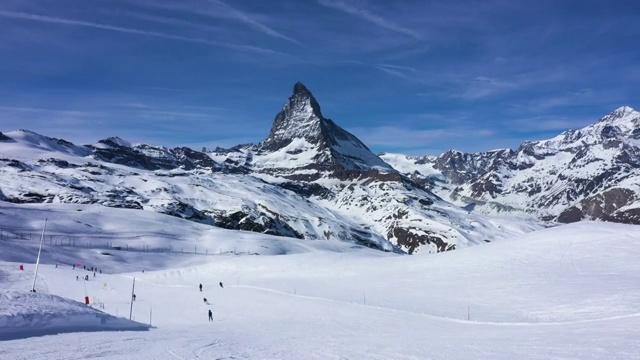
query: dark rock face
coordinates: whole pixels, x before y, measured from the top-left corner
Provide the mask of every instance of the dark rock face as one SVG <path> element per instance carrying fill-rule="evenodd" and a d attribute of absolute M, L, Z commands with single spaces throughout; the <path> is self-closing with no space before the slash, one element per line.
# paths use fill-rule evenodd
<path fill-rule="evenodd" d="M 5 135 L 1 132 L 0 133 L 0 141 L 10 141 L 13 140 L 9 137 Z"/>
<path fill-rule="evenodd" d="M 631 223 L 636 223 L 635 209 L 627 211 L 619 211 L 620 208 L 634 203 L 637 199 L 637 195 L 631 190 L 623 188 L 613 188 L 584 199 L 578 204 L 569 208 L 561 213 L 558 217 L 558 222 L 565 223 L 575 222 L 587 219 L 590 220 L 603 220 L 619 222 L 626 220 Z"/>
<path fill-rule="evenodd" d="M 323 137 L 325 130 L 323 124 L 324 117 L 321 112 L 318 102 L 308 89 L 302 83 L 298 82 L 294 85 L 293 93 L 288 102 L 280 112 L 276 116 L 269 135 L 262 143 L 261 146 L 264 150 L 271 151 L 280 149 L 290 144 L 293 139 L 298 138 L 302 138 L 314 144 L 321 144 L 327 140 Z"/>
<path fill-rule="evenodd" d="M 398 246 L 406 250 L 408 254 L 413 254 L 419 247 L 431 244 L 435 245 L 437 252 L 449 251 L 455 249 L 455 244 L 448 244 L 442 237 L 435 234 L 421 235 L 418 229 L 412 228 L 393 227 L 389 231 L 387 236 L 390 238 L 394 238 L 398 239 Z"/>
<path fill-rule="evenodd" d="M 466 183 L 480 177 L 490 171 L 495 170 L 508 163 L 508 161 L 514 154 L 513 150 L 507 149 L 505 150 L 500 150 L 475 154 L 461 152 L 453 150 L 446 152 L 438 157 L 434 162 L 434 168 L 440 171 L 455 185 Z"/>
<path fill-rule="evenodd" d="M 215 225 L 226 229 L 241 230 L 256 232 L 273 235 L 286 236 L 300 239 L 304 239 L 303 235 L 297 232 L 286 223 L 280 220 L 277 216 L 275 217 L 269 216 L 263 213 L 257 216 L 243 211 L 238 211 L 233 213 L 224 215 L 217 215 L 215 218 L 216 222 Z"/>
<path fill-rule="evenodd" d="M 169 170 L 180 169 L 184 170 L 205 169 L 211 171 L 218 171 L 222 169 L 221 165 L 217 163 L 205 154 L 185 147 L 170 149 L 145 145 L 138 145 L 134 147 L 123 146 L 110 139 L 99 140 L 100 144 L 108 145 L 108 147 L 87 146 L 93 150 L 92 156 L 98 160 L 141 169 L 152 170 Z"/>

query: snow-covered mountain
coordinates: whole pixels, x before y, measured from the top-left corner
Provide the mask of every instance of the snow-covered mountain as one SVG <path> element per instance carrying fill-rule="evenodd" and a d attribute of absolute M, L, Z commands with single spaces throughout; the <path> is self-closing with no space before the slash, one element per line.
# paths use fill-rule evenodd
<path fill-rule="evenodd" d="M 27 130 L 7 132 L 0 138 L 0 200 L 16 203 L 76 203 L 154 211 L 229 229 L 239 229 L 303 239 L 348 241 L 382 250 L 418 253 L 438 252 L 513 236 L 540 227 L 539 223 L 471 213 L 466 209 L 444 201 L 417 182 L 401 174 L 373 153 L 356 137 L 323 116 L 317 101 L 303 84 L 296 83 L 290 98 L 276 118 L 268 137 L 259 144 L 238 146 L 205 153 L 186 148 L 170 148 L 131 143 L 114 137 L 101 140 L 95 144 L 79 146 L 65 140 L 47 137 Z"/>
<path fill-rule="evenodd" d="M 384 173 L 395 173 L 394 169 L 370 151 L 366 145 L 353 135 L 340 127 L 330 120 L 323 117 L 319 104 L 311 93 L 302 83 L 298 82 L 294 85 L 293 93 L 288 102 L 277 115 L 272 126 L 269 136 L 257 146 L 257 152 L 254 158 L 254 167 L 262 172 L 271 172 L 275 169 L 307 170 L 312 169 L 329 171 L 334 170 L 374 170 Z"/>
<path fill-rule="evenodd" d="M 640 118 L 640 112 L 624 105 L 602 118 L 595 123 L 579 130 L 569 130 L 549 140 L 525 142 L 515 151 L 509 149 L 478 153 L 465 153 L 451 150 L 437 157 L 410 157 L 393 154 L 382 154 L 382 158 L 418 182 L 425 184 L 445 199 L 461 204 L 471 204 L 484 213 L 505 212 L 534 214 L 545 220 L 555 219 L 560 222 L 573 222 L 585 219 L 593 219 L 640 224 Z"/>

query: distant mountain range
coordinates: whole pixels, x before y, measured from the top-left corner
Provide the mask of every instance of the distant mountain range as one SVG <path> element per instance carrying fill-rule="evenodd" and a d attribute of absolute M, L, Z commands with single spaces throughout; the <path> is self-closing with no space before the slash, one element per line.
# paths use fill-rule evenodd
<path fill-rule="evenodd" d="M 410 254 L 438 252 L 515 236 L 556 221 L 567 222 L 590 218 L 633 223 L 639 222 L 636 207 L 639 154 L 637 145 L 639 114 L 628 107 L 620 108 L 590 127 L 576 131 L 568 131 L 551 140 L 525 143 L 516 151 L 504 150 L 473 154 L 450 151 L 437 157 L 411 157 L 395 154 L 374 155 L 362 141 L 322 115 L 319 103 L 303 84 L 297 83 L 289 100 L 276 116 L 268 137 L 260 143 L 202 152 L 183 147 L 172 148 L 130 143 L 114 136 L 90 145 L 78 145 L 25 130 L 0 133 L 0 200 L 16 203 L 80 203 L 154 211 L 224 228 L 253 231 L 317 241 L 339 240 L 387 251 L 405 252 Z"/>
<path fill-rule="evenodd" d="M 478 153 L 465 153 L 453 150 L 436 157 L 410 157 L 402 155 L 386 154 L 380 155 L 386 162 L 402 170 L 405 175 L 433 190 L 447 200 L 463 205 L 471 205 L 477 210 L 484 213 L 531 213 L 544 220 L 565 223 L 587 220 L 598 220 L 640 224 L 640 113 L 627 106 L 622 106 L 595 123 L 579 130 L 569 130 L 549 140 L 525 142 L 515 151 L 509 149 Z"/>

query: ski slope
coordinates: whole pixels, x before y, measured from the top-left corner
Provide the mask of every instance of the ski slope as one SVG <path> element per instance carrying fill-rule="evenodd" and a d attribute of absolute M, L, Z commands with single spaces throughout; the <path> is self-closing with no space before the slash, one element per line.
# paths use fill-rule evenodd
<path fill-rule="evenodd" d="M 129 317 L 131 285 L 135 276 L 135 300 L 131 317 L 139 324 L 152 324 L 152 330 L 139 332 L 86 332 L 79 326 L 78 332 L 48 336 L 33 336 L 0 342 L 0 359 L 437 359 L 638 359 L 640 352 L 640 290 L 637 277 L 640 272 L 640 234 L 635 226 L 587 222 L 536 231 L 515 239 L 424 257 L 394 255 L 341 243 L 330 248 L 325 241 L 301 241 L 305 248 L 286 247 L 287 241 L 276 237 L 245 239 L 245 234 L 217 229 L 230 247 L 253 241 L 277 244 L 286 255 L 204 255 L 116 251 L 104 256 L 97 249 L 44 245 L 47 253 L 40 268 L 37 288 L 40 293 L 80 302 L 89 295 L 94 307 L 116 317 Z M 0 240 L 0 293 L 28 292 L 35 264 L 24 262 L 25 272 L 17 270 L 24 253 L 32 257 L 37 241 Z M 168 228 L 178 236 L 182 226 L 199 226 L 179 219 Z M 106 270 L 96 274 L 78 268 L 72 269 L 71 262 Z M 213 311 L 215 322 L 206 319 L 209 308 Z M 104 213 L 102 222 L 109 223 L 111 214 Z M 89 282 L 75 279 L 89 274 Z M 203 284 L 204 292 L 198 292 L 198 284 Z"/>

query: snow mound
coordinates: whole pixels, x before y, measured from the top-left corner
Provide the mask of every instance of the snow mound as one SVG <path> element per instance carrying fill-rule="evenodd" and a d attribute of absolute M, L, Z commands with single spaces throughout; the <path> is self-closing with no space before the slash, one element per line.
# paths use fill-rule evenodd
<path fill-rule="evenodd" d="M 74 332 L 115 331 L 147 331 L 150 326 L 110 315 L 75 301 L 69 300 L 55 295 L 12 291 L 2 291 L 0 295 L 0 341 L 26 338 L 40 336 Z"/>

